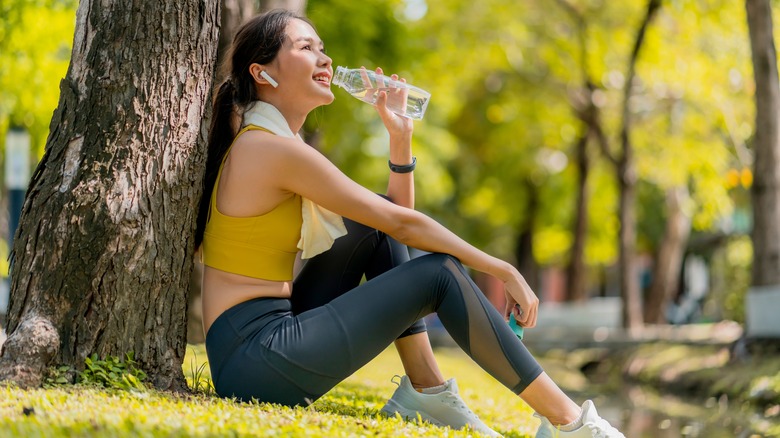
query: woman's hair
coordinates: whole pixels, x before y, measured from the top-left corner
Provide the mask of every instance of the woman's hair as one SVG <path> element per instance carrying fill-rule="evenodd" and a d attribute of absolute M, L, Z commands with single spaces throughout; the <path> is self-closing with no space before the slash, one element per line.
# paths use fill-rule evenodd
<path fill-rule="evenodd" d="M 203 192 L 200 202 L 195 235 L 195 249 L 202 243 L 209 212 L 211 197 L 222 161 L 240 127 L 240 121 L 245 107 L 257 98 L 254 79 L 249 72 L 249 66 L 254 63 L 267 64 L 274 60 L 285 40 L 287 23 L 293 19 L 305 19 L 288 10 L 274 10 L 255 17 L 242 26 L 237 32 L 225 58 L 222 68 L 225 78 L 216 90 L 208 139 L 207 156 Z"/>

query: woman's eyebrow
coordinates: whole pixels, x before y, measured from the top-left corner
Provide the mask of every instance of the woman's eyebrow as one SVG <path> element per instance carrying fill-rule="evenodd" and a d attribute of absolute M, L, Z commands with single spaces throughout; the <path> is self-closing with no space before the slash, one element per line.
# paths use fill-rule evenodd
<path fill-rule="evenodd" d="M 299 37 L 292 42 L 296 43 L 300 41 L 305 41 L 311 43 L 309 44 L 314 44 L 315 42 L 314 38 L 310 37 L 302 36 L 303 37 Z M 322 41 L 319 41 L 319 46 L 323 48 L 324 44 Z"/>

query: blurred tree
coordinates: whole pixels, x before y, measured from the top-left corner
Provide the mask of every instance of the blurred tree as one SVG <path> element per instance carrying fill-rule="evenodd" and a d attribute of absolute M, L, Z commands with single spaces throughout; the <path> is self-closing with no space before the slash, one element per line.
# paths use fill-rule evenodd
<path fill-rule="evenodd" d="M 751 288 L 747 296 L 746 307 L 747 336 L 780 338 L 780 323 L 770 309 L 777 309 L 780 304 L 780 91 L 771 4 L 770 0 L 746 0 L 747 16 L 755 82 L 755 105 L 756 111 L 754 144 L 755 158 L 751 196 L 753 211 L 753 223 L 752 238 L 753 248 Z"/>
<path fill-rule="evenodd" d="M 257 9 L 258 0 L 221 0 L 219 44 L 217 55 L 217 66 L 221 66 L 227 50 L 232 42 L 236 32 L 240 26 L 254 15 Z M 220 82 L 221 77 L 219 75 L 221 72 L 217 70 L 216 82 Z"/>
<path fill-rule="evenodd" d="M 651 281 L 646 293 L 645 320 L 663 323 L 672 298 L 688 293 L 680 279 L 682 255 L 688 245 L 687 237 L 691 232 L 706 240 L 709 236 L 744 232 L 733 227 L 734 201 L 724 180 L 729 168 L 742 168 L 753 161 L 745 144 L 751 133 L 750 128 L 752 83 L 748 80 L 749 58 L 748 47 L 740 37 L 746 31 L 741 5 L 725 0 L 690 0 L 681 2 L 671 2 L 660 13 L 655 30 L 649 34 L 641 63 L 641 79 L 636 95 L 636 118 L 634 142 L 637 153 L 637 170 L 644 183 L 638 193 L 639 251 L 654 254 Z M 673 193 L 683 194 L 680 203 L 668 202 L 678 196 Z"/>
<path fill-rule="evenodd" d="M 683 186 L 677 186 L 667 190 L 666 197 L 666 227 L 655 258 L 652 273 L 652 283 L 644 301 L 644 322 L 658 324 L 667 322 L 665 311 L 671 299 L 678 294 L 684 253 L 691 227 L 691 219 L 686 210 L 686 205 L 690 202 L 687 187 Z"/>
<path fill-rule="evenodd" d="M 296 12 L 301 15 L 305 14 L 306 6 L 307 3 L 306 0 L 260 0 L 260 11 L 266 11 L 274 9 L 285 9 Z"/>
<path fill-rule="evenodd" d="M 45 153 L 32 178 L 14 243 L 8 336 L 0 357 L 0 380 L 11 380 L 23 386 L 39 385 L 47 366 L 53 363 L 66 364 L 79 370 L 89 354 L 121 356 L 131 350 L 157 388 L 186 389 L 182 368 L 185 346 L 186 289 L 191 268 L 192 234 L 205 157 L 197 147 L 201 122 L 208 95 L 216 55 L 218 3 L 212 1 L 156 1 L 112 2 L 85 0 L 79 4 L 71 64 L 61 85 L 59 105 L 52 118 Z"/>
<path fill-rule="evenodd" d="M 574 157 L 577 170 L 576 199 L 572 232 L 573 238 L 566 270 L 566 281 L 565 292 L 567 301 L 581 301 L 587 298 L 586 291 L 587 282 L 586 277 L 585 248 L 589 225 L 588 207 L 589 201 L 589 181 L 591 170 L 591 161 L 588 144 L 601 131 L 600 108 L 595 104 L 594 93 L 596 89 L 595 82 L 592 78 L 588 64 L 589 60 L 588 22 L 581 12 L 565 0 L 557 0 L 558 5 L 567 13 L 574 24 L 579 51 L 579 65 L 582 84 L 572 95 L 572 106 L 582 125 L 576 139 L 572 153 Z M 603 141 L 604 137 L 599 137 L 595 140 Z"/>
<path fill-rule="evenodd" d="M 636 75 L 636 66 L 647 30 L 661 5 L 661 0 L 649 0 L 644 17 L 639 25 L 628 62 L 626 78 L 623 93 L 622 111 L 620 133 L 620 152 L 616 155 L 605 142 L 598 142 L 602 146 L 602 152 L 615 167 L 620 194 L 618 211 L 620 218 L 619 253 L 620 290 L 623 301 L 622 321 L 625 328 L 632 330 L 639 328 L 643 323 L 641 300 L 635 258 L 636 243 L 635 188 L 637 177 L 634 146 L 631 141 L 632 114 L 631 105 Z"/>
<path fill-rule="evenodd" d="M 777 58 L 773 32 L 772 13 L 770 0 L 746 0 L 746 6 L 755 81 L 756 85 L 755 98 L 756 112 L 754 145 L 755 157 L 755 166 L 753 174 L 752 196 L 754 220 L 753 235 L 753 261 L 752 286 L 776 285 L 780 283 L 780 212 L 780 123 L 780 86 L 778 82 Z"/>

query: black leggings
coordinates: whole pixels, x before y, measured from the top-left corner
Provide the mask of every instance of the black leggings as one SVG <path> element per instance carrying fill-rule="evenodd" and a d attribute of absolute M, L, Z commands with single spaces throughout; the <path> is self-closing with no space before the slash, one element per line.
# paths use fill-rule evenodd
<path fill-rule="evenodd" d="M 496 379 L 516 393 L 522 392 L 543 370 L 473 282 L 457 259 L 443 254 L 430 254 L 409 261 L 405 248 L 380 232 L 346 220 L 349 234 L 337 240 L 332 249 L 310 260 L 293 283 L 293 299 L 259 298 L 240 303 L 221 314 L 211 326 L 206 337 L 206 347 L 215 389 L 219 395 L 248 401 L 252 399 L 291 406 L 310 404 L 376 356 L 398 337 L 426 330 L 419 318 L 434 312 L 459 346 Z M 368 281 L 358 285 L 364 273 Z"/>
<path fill-rule="evenodd" d="M 322 306 L 359 285 L 364 275 L 366 280 L 370 280 L 410 260 L 409 251 L 407 247 L 381 232 L 345 218 L 344 221 L 348 234 L 336 240 L 330 250 L 308 260 L 294 281 L 293 288 L 295 292 L 291 298 L 292 312 L 298 314 Z M 421 319 L 415 322 L 399 336 L 399 338 L 426 331 L 425 322 Z"/>

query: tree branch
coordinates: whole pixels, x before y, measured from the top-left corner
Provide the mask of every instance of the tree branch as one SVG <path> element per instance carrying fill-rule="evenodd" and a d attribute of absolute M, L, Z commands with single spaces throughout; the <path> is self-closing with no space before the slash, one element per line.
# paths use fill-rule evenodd
<path fill-rule="evenodd" d="M 630 144 L 629 140 L 630 122 L 630 112 L 629 103 L 636 74 L 636 65 L 645 37 L 648 28 L 655 16 L 662 3 L 662 0 L 649 0 L 645 15 L 638 30 L 628 65 L 628 70 L 624 87 L 622 118 L 623 118 L 620 136 L 623 153 L 620 161 L 625 161 L 630 155 Z"/>
<path fill-rule="evenodd" d="M 611 152 L 609 145 L 609 141 L 606 135 L 603 130 L 599 120 L 598 110 L 596 110 L 594 117 L 594 121 L 591 126 L 592 132 L 596 138 L 596 142 L 602 154 L 615 166 L 619 165 L 617 157 Z"/>
<path fill-rule="evenodd" d="M 589 73 L 587 51 L 587 40 L 586 36 L 587 32 L 587 22 L 585 19 L 584 14 L 579 11 L 572 5 L 565 0 L 555 0 L 566 13 L 570 15 L 576 26 L 578 31 L 578 40 L 580 52 L 580 60 L 581 68 L 584 78 L 584 82 L 592 82 Z"/>
<path fill-rule="evenodd" d="M 591 79 L 588 66 L 587 45 L 587 22 L 585 19 L 584 14 L 566 0 L 555 0 L 558 5 L 567 13 L 576 24 L 578 29 L 578 39 L 580 47 L 580 65 L 583 76 L 584 90 L 586 92 L 584 108 L 577 108 L 575 104 L 575 112 L 577 116 L 586 126 L 585 132 L 587 133 L 586 138 L 591 134 L 595 136 L 601 152 L 613 165 L 617 165 L 617 160 L 613 153 L 610 151 L 609 142 L 600 124 L 599 110 L 593 102 L 592 95 L 596 88 L 595 82 Z"/>

